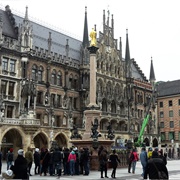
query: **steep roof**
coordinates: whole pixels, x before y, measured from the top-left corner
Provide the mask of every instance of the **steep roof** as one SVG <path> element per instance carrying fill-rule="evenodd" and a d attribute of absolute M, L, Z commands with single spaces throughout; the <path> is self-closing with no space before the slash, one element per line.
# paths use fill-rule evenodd
<path fill-rule="evenodd" d="M 54 53 L 60 54 L 64 56 L 66 56 L 66 52 L 65 48 L 67 40 L 68 38 L 69 42 L 69 57 L 70 57 L 79 61 L 80 59 L 80 50 L 82 43 L 83 42 L 74 38 L 52 29 L 39 24 L 30 20 L 29 21 L 33 28 L 33 50 L 36 46 L 37 48 L 47 50 L 48 48 L 48 42 L 49 32 L 51 32 L 52 44 L 51 51 Z M 12 13 L 12 17 L 10 18 L 9 19 L 7 13 L 7 9 L 6 7 L 6 11 L 4 11 L 0 9 L 0 13 L 2 13 L 3 17 L 3 34 L 7 35 L 14 38 L 17 38 L 17 35 L 16 35 L 11 22 L 13 18 L 15 21 L 15 25 L 18 26 L 23 23 L 24 17 L 19 17 L 21 16 Z M 9 6 L 5 6 L 8 7 L 8 12 L 11 12 Z M 24 16 L 27 17 L 27 14 Z"/>
<path fill-rule="evenodd" d="M 167 96 L 176 95 L 180 94 L 180 80 L 176 80 L 174 81 L 160 82 L 157 87 L 158 94 L 158 98 L 159 97 Z"/>

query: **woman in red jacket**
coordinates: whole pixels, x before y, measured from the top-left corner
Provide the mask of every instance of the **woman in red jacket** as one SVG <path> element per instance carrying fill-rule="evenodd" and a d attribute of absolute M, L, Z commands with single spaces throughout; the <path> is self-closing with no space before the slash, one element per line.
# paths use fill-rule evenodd
<path fill-rule="evenodd" d="M 68 161 L 70 165 L 70 173 L 72 177 L 75 173 L 75 168 L 76 156 L 75 152 L 72 150 L 68 157 Z"/>
<path fill-rule="evenodd" d="M 132 172 L 134 175 L 136 167 L 136 163 L 139 159 L 138 155 L 135 148 L 134 150 L 133 148 L 133 152 L 132 152 L 134 156 L 133 160 L 132 161 Z"/>

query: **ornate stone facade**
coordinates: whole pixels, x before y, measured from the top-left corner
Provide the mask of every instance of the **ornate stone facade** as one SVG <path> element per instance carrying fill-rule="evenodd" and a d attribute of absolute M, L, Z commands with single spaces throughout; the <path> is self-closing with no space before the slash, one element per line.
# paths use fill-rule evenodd
<path fill-rule="evenodd" d="M 89 103 L 90 76 L 89 63 L 89 37 L 87 23 L 87 9 L 85 12 L 84 37 L 82 42 L 29 20 L 28 15 L 28 7 L 24 18 L 12 14 L 9 6 L 6 6 L 5 11 L 0 9 L 0 57 L 1 61 L 0 70 L 0 78 L 1 95 L 3 98 L 4 110 L 1 105 L 1 114 L 4 113 L 1 117 L 0 140 L 4 153 L 10 146 L 16 150 L 21 147 L 25 149 L 29 146 L 34 147 L 50 147 L 51 141 L 56 140 L 60 146 L 67 147 L 71 145 L 69 142 L 71 135 L 70 130 L 75 124 L 82 136 L 85 132 L 85 127 L 84 125 L 87 120 L 84 115 L 84 113 Z M 115 133 L 115 141 L 114 145 L 120 146 L 120 142 L 124 144 L 129 138 L 135 139 L 138 135 L 144 117 L 148 99 L 152 94 L 152 85 L 146 78 L 134 60 L 122 57 L 122 44 L 121 37 L 118 50 L 118 41 L 114 37 L 114 20 L 112 15 L 110 27 L 109 14 L 106 21 L 104 10 L 103 19 L 103 32 L 99 33 L 97 41 L 98 50 L 96 54 L 97 63 L 96 82 L 96 102 L 101 111 L 100 124 L 100 128 L 103 138 L 107 139 L 107 127 L 110 122 Z M 151 143 L 150 137 L 157 138 L 155 119 L 153 115 L 146 129 L 144 137 L 147 143 Z M 20 28 L 15 25 L 20 23 Z M 126 44 L 129 42 L 127 38 Z"/>

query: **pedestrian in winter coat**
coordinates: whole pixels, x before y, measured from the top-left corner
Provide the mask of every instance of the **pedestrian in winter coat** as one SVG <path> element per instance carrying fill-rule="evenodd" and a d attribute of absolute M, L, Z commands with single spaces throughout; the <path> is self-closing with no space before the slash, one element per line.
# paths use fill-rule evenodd
<path fill-rule="evenodd" d="M 28 163 L 28 172 L 30 176 L 32 176 L 31 173 L 31 169 L 33 161 L 33 155 L 32 150 L 29 146 L 26 153 L 25 152 L 25 157 Z"/>
<path fill-rule="evenodd" d="M 132 161 L 132 173 L 134 174 L 135 173 L 136 165 L 137 161 L 139 160 L 138 155 L 136 151 L 136 149 L 133 149 L 132 155 L 133 153 L 134 157 Z"/>
<path fill-rule="evenodd" d="M 72 177 L 75 173 L 75 168 L 76 156 L 74 151 L 72 150 L 68 157 L 68 161 L 70 166 L 70 173 Z"/>
<path fill-rule="evenodd" d="M 16 161 L 15 159 L 14 166 L 12 168 L 13 172 L 15 175 L 13 179 L 18 179 L 27 180 L 29 179 L 28 172 L 28 163 L 26 159 L 25 159 L 23 155 L 24 153 L 23 149 L 19 149 L 18 151 L 18 155 Z"/>
<path fill-rule="evenodd" d="M 116 169 L 118 165 L 119 162 L 120 164 L 120 161 L 117 154 L 116 155 L 116 150 L 113 150 L 113 152 L 110 156 L 110 158 L 109 158 L 113 169 L 112 172 L 111 176 L 112 178 L 116 178 Z"/>
<path fill-rule="evenodd" d="M 141 150 L 140 156 L 141 166 L 142 164 L 143 173 L 141 175 L 143 178 L 145 170 L 148 160 L 147 153 L 145 148 L 144 146 Z"/>
<path fill-rule="evenodd" d="M 45 177 L 47 174 L 49 163 L 50 159 L 50 155 L 48 149 L 44 149 L 46 150 L 42 150 L 40 157 L 41 167 L 42 165 L 41 170 L 41 171 L 40 175 L 41 177 L 43 172 Z"/>
<path fill-rule="evenodd" d="M 35 168 L 34 171 L 35 174 L 39 174 L 40 172 L 40 157 L 39 148 L 35 148 L 34 157 Z"/>
<path fill-rule="evenodd" d="M 105 172 L 105 177 L 108 178 L 107 173 L 107 166 L 108 158 L 108 154 L 106 149 L 103 149 L 101 152 L 100 156 L 99 157 L 100 164 L 101 178 L 105 178 L 103 176 L 103 172 Z"/>
<path fill-rule="evenodd" d="M 159 158 L 158 153 L 159 152 L 153 151 L 152 156 L 153 157 L 149 160 L 148 161 L 145 171 L 144 175 L 144 179 L 147 179 L 147 176 L 149 176 L 149 179 L 159 179 L 158 170 L 161 171 L 162 171 L 166 174 L 167 178 L 162 178 L 165 179 L 169 179 L 168 171 L 166 167 L 166 166 L 161 158 Z"/>

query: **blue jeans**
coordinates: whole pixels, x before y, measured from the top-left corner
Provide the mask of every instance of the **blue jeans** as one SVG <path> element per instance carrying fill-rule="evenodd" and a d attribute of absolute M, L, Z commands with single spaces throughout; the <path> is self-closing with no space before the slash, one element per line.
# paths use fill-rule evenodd
<path fill-rule="evenodd" d="M 132 165 L 131 163 L 132 169 L 132 173 L 135 173 L 136 163 L 136 161 L 132 161 Z"/>
<path fill-rule="evenodd" d="M 87 161 L 85 162 L 84 163 L 84 167 L 85 175 L 89 175 L 89 162 Z"/>
<path fill-rule="evenodd" d="M 8 171 L 13 164 L 13 161 L 7 161 L 7 169 Z"/>
<path fill-rule="evenodd" d="M 70 160 L 70 174 L 73 175 L 75 174 L 75 161 L 74 160 Z"/>

